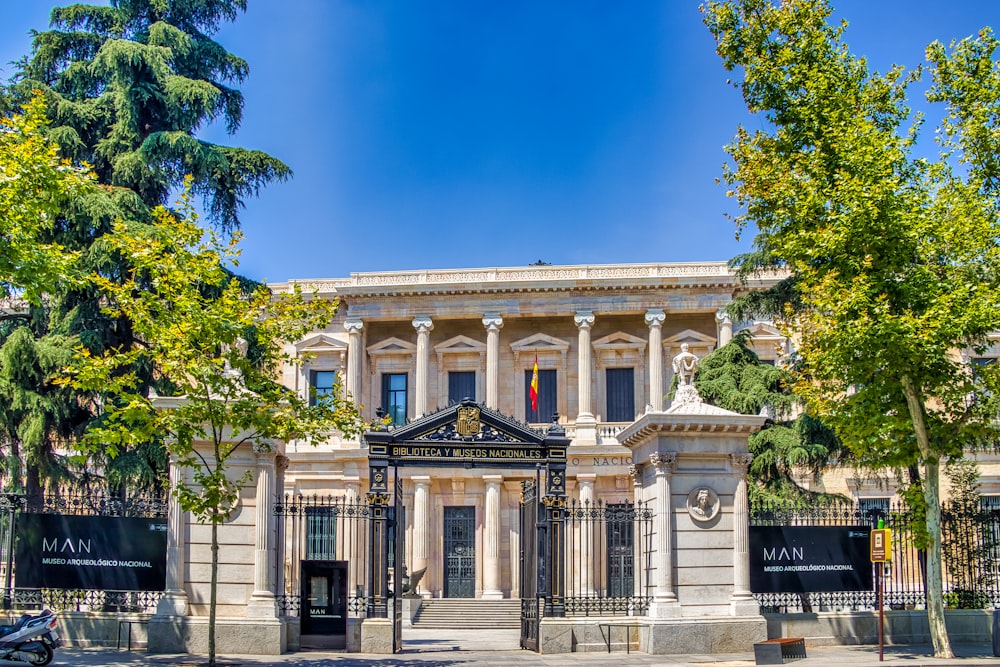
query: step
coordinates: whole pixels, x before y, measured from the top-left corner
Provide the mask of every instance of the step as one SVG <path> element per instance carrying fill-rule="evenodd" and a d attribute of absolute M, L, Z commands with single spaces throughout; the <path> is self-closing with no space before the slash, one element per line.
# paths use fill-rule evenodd
<path fill-rule="evenodd" d="M 460 628 L 473 629 L 496 628 L 520 628 L 520 611 L 521 607 L 519 599 L 489 600 L 466 598 L 426 599 L 413 621 L 414 627 L 435 629 L 440 628 Z"/>

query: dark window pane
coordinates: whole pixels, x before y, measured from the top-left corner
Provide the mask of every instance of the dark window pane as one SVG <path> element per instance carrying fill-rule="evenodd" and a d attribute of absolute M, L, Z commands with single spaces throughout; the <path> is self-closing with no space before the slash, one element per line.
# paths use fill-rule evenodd
<path fill-rule="evenodd" d="M 530 394 L 530 387 L 533 371 L 525 370 L 525 421 L 531 423 L 546 423 L 551 421 L 553 415 L 557 410 L 557 401 L 556 370 L 539 370 L 539 376 L 537 410 L 532 410 Z"/>
<path fill-rule="evenodd" d="M 333 514 L 330 507 L 306 507 L 306 560 L 336 560 L 336 518 Z"/>
<path fill-rule="evenodd" d="M 634 368 L 614 368 L 606 370 L 606 382 L 607 404 L 606 420 L 610 422 L 632 422 L 635 418 L 634 383 Z"/>
<path fill-rule="evenodd" d="M 466 398 L 476 400 L 476 374 L 473 370 L 468 372 L 449 372 L 448 377 L 448 397 L 449 403 L 456 403 Z"/>
<path fill-rule="evenodd" d="M 400 425 L 405 424 L 407 411 L 407 374 L 382 374 L 382 405 L 383 409 L 390 419 L 392 425 Z"/>
<path fill-rule="evenodd" d="M 315 404 L 316 398 L 334 393 L 337 383 L 337 373 L 334 371 L 312 371 L 310 383 L 311 385 L 310 404 Z"/>

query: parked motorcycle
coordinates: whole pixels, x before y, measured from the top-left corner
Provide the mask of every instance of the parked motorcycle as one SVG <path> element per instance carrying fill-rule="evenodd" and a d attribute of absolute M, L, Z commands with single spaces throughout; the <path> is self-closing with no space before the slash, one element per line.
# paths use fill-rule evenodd
<path fill-rule="evenodd" d="M 51 610 L 44 610 L 36 616 L 25 614 L 13 625 L 0 625 L 0 659 L 24 662 L 38 666 L 45 666 L 53 660 L 54 649 L 63 645 L 55 628 L 57 620 Z"/>

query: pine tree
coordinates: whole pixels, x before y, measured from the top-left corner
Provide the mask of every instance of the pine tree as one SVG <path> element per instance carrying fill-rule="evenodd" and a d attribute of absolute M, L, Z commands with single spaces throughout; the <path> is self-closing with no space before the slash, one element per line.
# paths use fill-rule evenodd
<path fill-rule="evenodd" d="M 795 471 L 804 470 L 816 475 L 832 456 L 840 451 L 840 445 L 834 434 L 820 422 L 804 413 L 793 414 L 797 406 L 797 400 L 791 392 L 792 376 L 786 369 L 763 363 L 749 346 L 750 335 L 745 331 L 740 331 L 725 345 L 701 360 L 695 380 L 700 395 L 708 402 L 728 410 L 744 414 L 766 413 L 771 416 L 764 428 L 751 436 L 747 445 L 753 457 L 748 473 L 752 483 L 748 489 L 753 501 L 787 501 L 816 496 L 796 482 Z"/>
<path fill-rule="evenodd" d="M 51 123 L 48 136 L 58 142 L 65 156 L 90 165 L 108 195 L 62 215 L 51 240 L 82 253 L 82 269 L 118 280 L 127 269 L 120 255 L 101 241 L 116 218 L 150 222 L 154 206 L 167 204 L 172 191 L 181 189 L 185 175 L 191 175 L 191 190 L 201 198 L 210 221 L 226 233 L 239 228 L 239 209 L 267 183 L 291 176 L 287 166 L 263 152 L 205 142 L 196 135 L 208 122 L 223 122 L 232 135 L 240 125 L 244 100 L 236 86 L 249 75 L 248 64 L 211 39 L 223 22 L 234 20 L 246 7 L 246 0 L 112 0 L 110 6 L 74 5 L 52 9 L 50 30 L 36 33 L 31 53 L 22 60 L 8 90 L 15 100 L 25 100 L 36 90 L 45 97 Z M 28 493 L 41 493 L 55 464 L 61 462 L 54 452 L 71 442 L 100 411 L 101 399 L 50 385 L 51 371 L 30 360 L 63 355 L 80 343 L 95 353 L 134 344 L 130 322 L 101 312 L 99 291 L 86 286 L 51 293 L 46 301 L 14 317 L 0 333 L 0 358 L 33 364 L 7 370 L 12 377 L 44 377 L 46 381 L 11 388 L 21 392 L 41 391 L 26 413 L 14 415 L 9 402 L 0 401 L 0 423 L 28 420 L 44 433 L 34 441 L 8 436 L 4 453 L 11 471 L 27 465 L 23 480 L 8 477 L 7 486 L 28 483 Z M 112 486 L 162 484 L 163 448 L 151 443 L 122 452 L 113 460 L 90 460 Z M 154 381 L 150 368 L 137 368 L 148 384 Z M 2 352 L 7 345 L 17 346 L 20 354 Z M 35 441 L 47 444 L 38 450 Z"/>

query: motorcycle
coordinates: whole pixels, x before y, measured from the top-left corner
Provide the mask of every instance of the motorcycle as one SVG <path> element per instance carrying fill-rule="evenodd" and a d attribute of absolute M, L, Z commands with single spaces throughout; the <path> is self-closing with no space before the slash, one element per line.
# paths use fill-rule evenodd
<path fill-rule="evenodd" d="M 44 610 L 36 616 L 25 614 L 13 625 L 0 625 L 0 659 L 10 661 L 18 661 L 40 666 L 48 665 L 54 657 L 54 649 L 63 645 L 55 628 L 57 619 L 51 610 Z"/>

